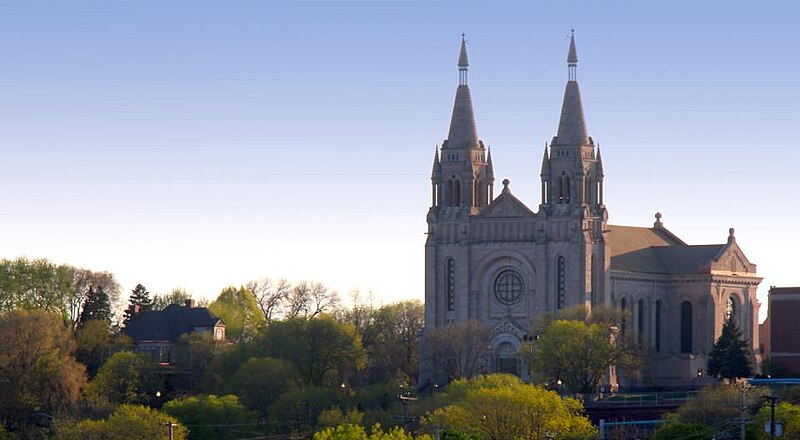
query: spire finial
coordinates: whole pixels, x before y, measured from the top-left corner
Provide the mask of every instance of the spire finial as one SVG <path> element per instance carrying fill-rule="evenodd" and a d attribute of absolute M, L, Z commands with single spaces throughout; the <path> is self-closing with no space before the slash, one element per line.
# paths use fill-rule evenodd
<path fill-rule="evenodd" d="M 459 77 L 459 85 L 467 85 L 467 80 L 468 60 L 466 48 L 466 42 L 465 35 L 466 34 L 462 33 L 462 38 L 460 52 L 458 61 Z"/>
<path fill-rule="evenodd" d="M 568 70 L 568 79 L 571 81 L 576 81 L 576 69 L 578 61 L 575 41 L 574 34 L 574 29 L 571 30 L 569 53 L 567 58 Z"/>

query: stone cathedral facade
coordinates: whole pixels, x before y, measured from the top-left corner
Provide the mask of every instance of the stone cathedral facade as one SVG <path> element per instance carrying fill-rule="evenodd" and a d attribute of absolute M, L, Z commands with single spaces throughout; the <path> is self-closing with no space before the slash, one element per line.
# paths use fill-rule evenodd
<path fill-rule="evenodd" d="M 513 195 L 509 180 L 503 180 L 500 195 L 493 195 L 495 176 L 491 155 L 478 136 L 467 75 L 468 59 L 463 37 L 458 61 L 459 79 L 448 137 L 437 150 L 433 160 L 431 206 L 427 213 L 428 233 L 425 249 L 425 332 L 463 320 L 478 320 L 490 329 L 490 356 L 482 363 L 484 372 L 503 371 L 526 376 L 526 368 L 518 353 L 536 315 L 577 305 L 594 306 L 603 304 L 626 310 L 630 314 L 619 331 L 630 332 L 644 344 L 650 356 L 646 373 L 636 382 L 621 380 L 623 386 L 682 386 L 693 382 L 706 367 L 707 358 L 728 314 L 734 309 L 743 335 L 757 354 L 759 304 L 755 294 L 761 279 L 737 243 L 731 228 L 724 244 L 688 245 L 664 226 L 658 213 L 652 227 L 610 225 L 603 195 L 604 173 L 600 149 L 587 130 L 576 74 L 578 59 L 573 35 L 568 51 L 568 76 L 557 132 L 543 154 L 541 168 L 541 202 L 535 211 Z M 434 380 L 429 353 L 423 349 L 420 383 Z"/>

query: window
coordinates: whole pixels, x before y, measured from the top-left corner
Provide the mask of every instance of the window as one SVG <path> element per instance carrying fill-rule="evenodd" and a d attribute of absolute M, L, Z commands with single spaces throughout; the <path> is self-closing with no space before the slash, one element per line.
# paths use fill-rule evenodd
<path fill-rule="evenodd" d="M 598 304 L 598 300 L 597 296 L 599 291 L 599 274 L 600 272 L 597 266 L 597 257 L 593 254 L 591 257 L 590 267 L 591 293 L 591 306 L 593 307 Z"/>
<path fill-rule="evenodd" d="M 644 339 L 644 327 L 645 313 L 646 315 L 645 308 L 645 304 L 644 299 L 639 299 L 638 304 L 637 329 L 637 334 L 639 343 L 642 343 Z"/>
<path fill-rule="evenodd" d="M 455 311 L 455 266 L 453 258 L 448 258 L 446 264 L 446 273 L 447 281 L 446 288 L 447 310 L 450 311 Z"/>
<path fill-rule="evenodd" d="M 524 284 L 519 274 L 513 270 L 509 269 L 504 271 L 499 274 L 495 281 L 494 290 L 495 297 L 501 304 L 508 305 L 512 305 L 518 302 L 522 297 L 524 293 Z"/>
<path fill-rule="evenodd" d="M 692 304 L 685 300 L 681 305 L 681 316 L 680 320 L 681 324 L 681 337 L 680 341 L 681 349 L 681 353 L 691 353 L 693 349 L 692 344 L 693 340 L 692 329 L 693 322 L 692 321 Z"/>
<path fill-rule="evenodd" d="M 661 322 L 662 304 L 661 300 L 657 300 L 655 308 L 655 347 L 657 352 L 661 352 Z"/>
<path fill-rule="evenodd" d="M 623 297 L 620 301 L 621 319 L 620 328 L 622 336 L 623 335 L 625 334 L 626 330 L 626 321 L 627 303 L 627 299 Z"/>
<path fill-rule="evenodd" d="M 726 312 L 726 319 L 731 319 L 731 317 L 736 315 L 736 302 L 733 296 L 731 295 L 727 303 Z"/>
<path fill-rule="evenodd" d="M 453 204 L 456 206 L 461 206 L 461 194 L 460 181 L 455 179 L 453 191 L 454 196 L 453 199 L 454 199 Z"/>
<path fill-rule="evenodd" d="M 557 274 L 556 278 L 557 284 L 557 296 L 556 300 L 557 308 L 560 309 L 564 308 L 566 303 L 565 298 L 565 258 L 562 256 L 557 258 Z"/>

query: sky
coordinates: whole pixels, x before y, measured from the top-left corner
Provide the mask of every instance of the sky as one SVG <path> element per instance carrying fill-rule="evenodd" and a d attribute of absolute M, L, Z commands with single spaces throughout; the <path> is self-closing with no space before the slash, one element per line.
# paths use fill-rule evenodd
<path fill-rule="evenodd" d="M 353 289 L 371 293 L 379 304 L 423 296 L 425 216 L 430 203 L 430 169 L 434 149 L 446 136 L 458 77 L 456 65 L 461 34 L 467 34 L 471 88 L 479 135 L 492 149 L 497 184 L 509 177 L 514 194 L 535 210 L 539 203 L 539 168 L 544 144 L 555 134 L 564 87 L 569 31 L 575 29 L 579 60 L 578 73 L 589 133 L 602 147 L 605 171 L 605 200 L 612 224 L 650 226 L 659 210 L 666 227 L 690 244 L 724 243 L 732 226 L 739 244 L 764 278 L 758 296 L 765 305 L 768 286 L 800 286 L 796 262 L 800 150 L 799 8 L 794 2 L 587 2 L 361 1 L 81 1 L 0 0 L 0 258 L 40 258 L 114 273 L 126 292 L 140 282 L 157 294 L 182 286 L 198 298 L 214 298 L 224 287 L 263 277 L 321 281 L 344 296 Z"/>

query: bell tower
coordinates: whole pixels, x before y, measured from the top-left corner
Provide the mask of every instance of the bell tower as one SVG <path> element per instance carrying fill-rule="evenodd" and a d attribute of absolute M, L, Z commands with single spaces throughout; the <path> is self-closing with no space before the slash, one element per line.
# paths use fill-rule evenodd
<path fill-rule="evenodd" d="M 494 178 L 490 154 L 478 137 L 468 81 L 468 61 L 465 36 L 462 34 L 461 48 L 458 60 L 459 82 L 456 93 L 448 136 L 443 143 L 435 152 L 432 173 L 432 211 L 441 212 L 445 210 L 451 212 L 456 211 L 470 215 L 475 215 L 493 199 L 493 184 Z"/>

